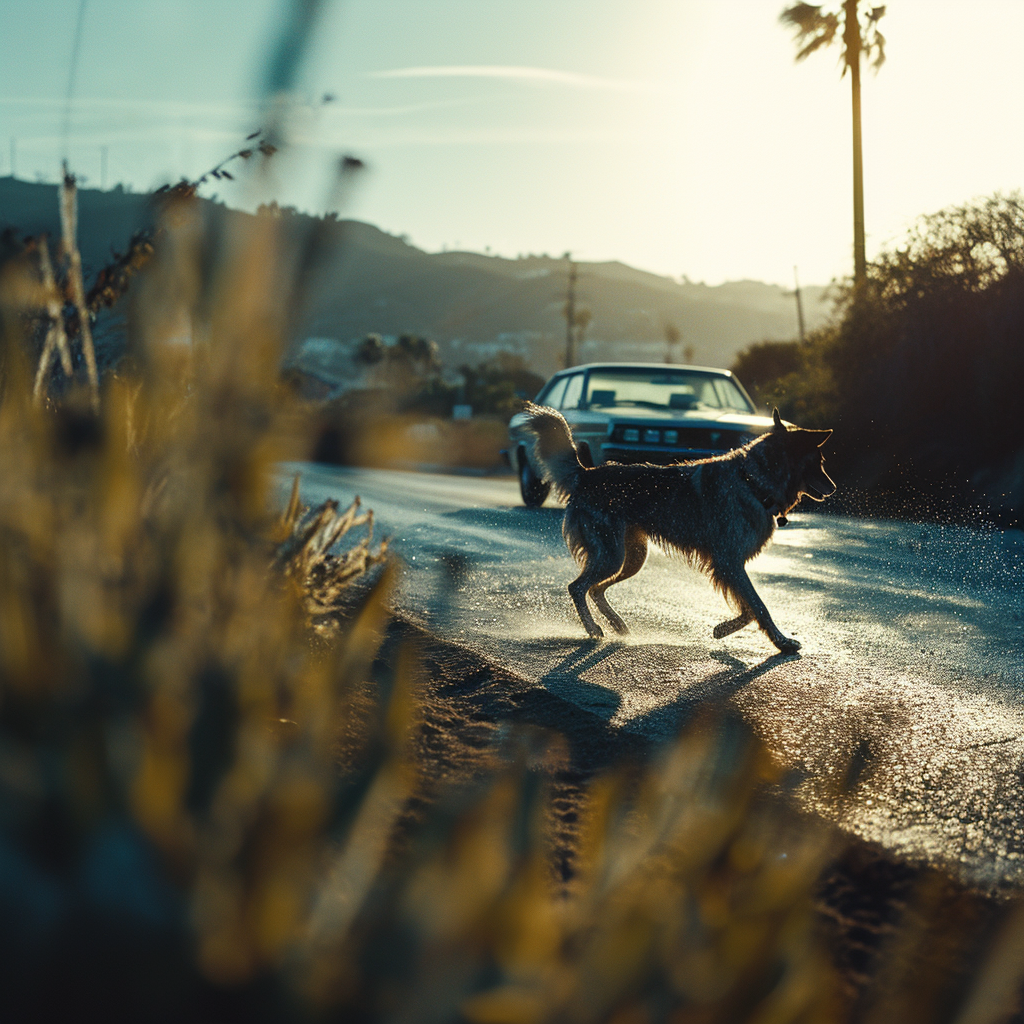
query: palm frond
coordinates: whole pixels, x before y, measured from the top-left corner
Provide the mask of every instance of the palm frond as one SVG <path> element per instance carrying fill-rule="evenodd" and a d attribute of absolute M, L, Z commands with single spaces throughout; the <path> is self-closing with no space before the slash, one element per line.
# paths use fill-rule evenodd
<path fill-rule="evenodd" d="M 795 29 L 795 41 L 800 48 L 795 58 L 796 62 L 800 62 L 814 52 L 833 43 L 839 28 L 839 16 L 831 12 L 823 14 L 820 6 L 803 3 L 798 3 L 782 11 L 779 19 L 781 23 Z"/>
<path fill-rule="evenodd" d="M 812 31 L 824 20 L 820 5 L 812 5 L 801 2 L 784 9 L 779 17 L 780 22 L 798 29 L 801 33 L 806 34 Z"/>
<path fill-rule="evenodd" d="M 863 46 L 865 54 L 870 61 L 872 68 L 877 72 L 885 61 L 885 50 L 886 40 L 884 35 L 879 31 L 878 24 L 880 19 L 886 12 L 885 5 L 871 9 L 867 17 L 867 30 L 864 35 Z"/>

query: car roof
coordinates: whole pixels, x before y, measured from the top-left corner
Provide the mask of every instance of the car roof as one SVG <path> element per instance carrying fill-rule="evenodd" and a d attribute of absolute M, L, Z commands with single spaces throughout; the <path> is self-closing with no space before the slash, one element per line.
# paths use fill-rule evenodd
<path fill-rule="evenodd" d="M 670 371 L 684 371 L 720 375 L 732 377 L 733 373 L 729 369 L 693 365 L 643 362 L 603 362 L 576 365 L 557 372 L 552 376 L 559 376 L 571 373 L 598 369 L 603 370 L 634 369 Z"/>

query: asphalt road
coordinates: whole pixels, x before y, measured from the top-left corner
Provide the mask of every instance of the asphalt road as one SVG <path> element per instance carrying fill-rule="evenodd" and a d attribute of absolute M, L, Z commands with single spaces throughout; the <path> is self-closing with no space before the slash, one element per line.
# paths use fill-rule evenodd
<path fill-rule="evenodd" d="M 679 560 L 653 552 L 640 575 L 609 590 L 609 600 L 632 628 L 629 638 L 597 641 L 586 638 L 565 589 L 576 573 L 560 535 L 560 508 L 524 509 L 514 480 L 297 465 L 306 503 L 360 495 L 406 565 L 398 600 L 404 612 L 618 726 L 656 738 L 674 734 L 704 701 L 727 698 L 797 774 L 799 800 L 849 831 L 910 857 L 944 865 L 969 882 L 995 888 L 1024 882 L 1024 533 L 841 518 L 798 511 L 748 570 L 780 628 L 804 644 L 799 656 L 782 657 L 754 625 L 720 641 L 711 630 L 729 611 L 706 579 Z M 852 761 L 857 784 L 848 789 Z"/>

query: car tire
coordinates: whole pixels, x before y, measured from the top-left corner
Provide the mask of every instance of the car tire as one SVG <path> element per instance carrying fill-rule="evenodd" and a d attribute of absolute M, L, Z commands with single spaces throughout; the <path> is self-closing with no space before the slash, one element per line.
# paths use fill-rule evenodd
<path fill-rule="evenodd" d="M 528 507 L 540 507 L 546 499 L 550 491 L 550 484 L 540 479 L 535 473 L 526 455 L 525 450 L 520 450 L 518 459 L 519 465 L 519 481 L 521 494 L 524 504 Z"/>

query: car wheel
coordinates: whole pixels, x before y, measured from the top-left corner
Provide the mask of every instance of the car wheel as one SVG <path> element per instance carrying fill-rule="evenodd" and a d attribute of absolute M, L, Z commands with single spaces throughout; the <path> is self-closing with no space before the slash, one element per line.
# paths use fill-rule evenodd
<path fill-rule="evenodd" d="M 521 493 L 524 504 L 528 507 L 538 507 L 542 505 L 550 492 L 550 484 L 540 479 L 534 472 L 524 450 L 519 451 L 519 480 Z"/>

